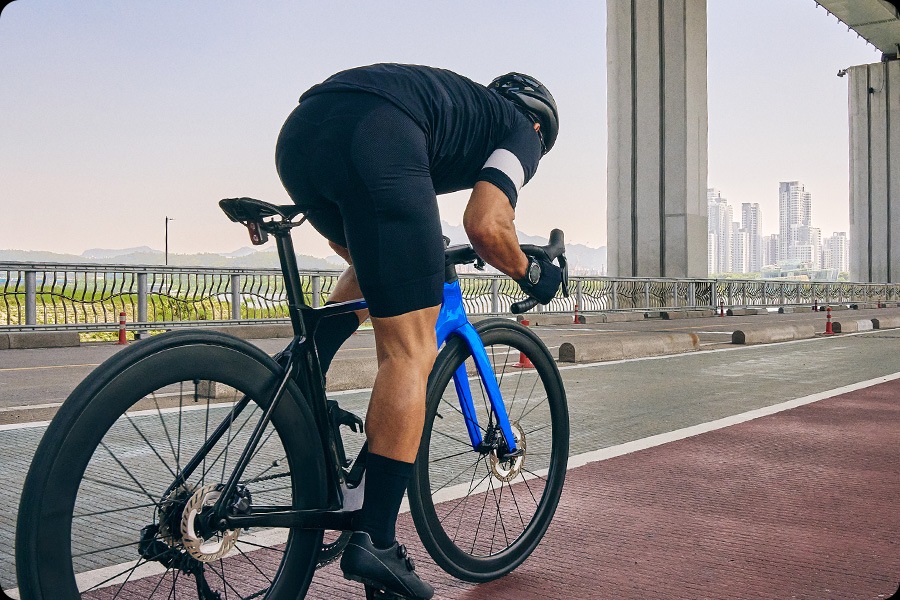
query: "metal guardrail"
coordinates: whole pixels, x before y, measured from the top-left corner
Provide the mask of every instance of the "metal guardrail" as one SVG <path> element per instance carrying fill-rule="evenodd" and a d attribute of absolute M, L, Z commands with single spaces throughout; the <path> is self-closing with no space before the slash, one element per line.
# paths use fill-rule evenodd
<path fill-rule="evenodd" d="M 111 331 L 118 327 L 119 314 L 124 311 L 130 329 L 159 329 L 202 324 L 238 324 L 289 321 L 280 270 L 9 262 L 0 264 L 0 331 L 60 329 L 83 331 Z M 717 308 L 722 301 L 729 307 L 771 307 L 799 305 L 900 301 L 900 284 L 756 280 L 656 279 L 598 277 L 572 277 L 569 298 L 559 297 L 539 309 L 545 312 L 571 314 L 577 305 L 580 312 L 617 311 L 653 311 L 677 309 Z M 486 274 L 460 274 L 466 310 L 472 315 L 507 314 L 511 303 L 525 298 L 517 284 L 505 276 Z M 322 305 L 336 282 L 340 271 L 302 271 L 302 279 L 307 302 L 314 307 Z"/>

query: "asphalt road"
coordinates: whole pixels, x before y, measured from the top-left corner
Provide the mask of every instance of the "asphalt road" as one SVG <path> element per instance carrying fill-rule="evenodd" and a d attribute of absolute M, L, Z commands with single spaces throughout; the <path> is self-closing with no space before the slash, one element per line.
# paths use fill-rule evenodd
<path fill-rule="evenodd" d="M 571 411 L 571 455 L 579 455 L 787 401 L 900 371 L 900 330 L 888 330 L 762 346 L 737 347 L 712 344 L 704 351 L 670 356 L 561 367 Z M 116 350 L 115 346 L 87 346 L 68 350 L 12 351 L 2 352 L 3 399 L 9 407 L 17 402 L 48 403 L 59 402 L 84 374 Z M 0 496 L 0 588 L 14 587 L 13 537 L 20 490 L 32 456 L 45 428 L 41 423 L 24 424 L 0 425 L 0 462 L 4 484 Z M 364 390 L 336 395 L 344 408 L 362 413 L 368 396 Z M 360 333 L 351 343 L 349 350 L 370 348 L 371 335 Z M 559 328 L 545 334 L 549 345 L 568 335 L 582 335 Z M 277 341 L 259 342 L 266 350 L 275 350 Z M 683 327 L 685 322 L 671 322 Z"/>

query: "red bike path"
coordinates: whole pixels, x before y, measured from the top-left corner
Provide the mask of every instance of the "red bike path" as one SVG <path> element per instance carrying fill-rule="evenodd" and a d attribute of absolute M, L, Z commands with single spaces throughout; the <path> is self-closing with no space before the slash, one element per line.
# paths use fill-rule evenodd
<path fill-rule="evenodd" d="M 900 383 L 898 379 L 764 417 L 570 470 L 559 508 L 547 534 L 532 556 L 510 576 L 478 586 L 455 580 L 431 562 L 418 540 L 409 514 L 401 515 L 397 537 L 408 544 L 421 575 L 436 587 L 436 599 L 668 599 L 875 599 L 892 597 L 900 583 Z M 343 579 L 336 564 L 318 571 L 307 597 L 316 599 L 363 598 L 362 586 Z"/>

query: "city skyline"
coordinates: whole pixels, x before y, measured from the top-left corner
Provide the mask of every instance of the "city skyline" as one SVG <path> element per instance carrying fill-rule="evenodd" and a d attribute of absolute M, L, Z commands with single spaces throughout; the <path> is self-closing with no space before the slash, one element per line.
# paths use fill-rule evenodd
<path fill-rule="evenodd" d="M 708 213 L 708 269 L 710 274 L 723 273 L 760 273 L 791 272 L 800 270 L 817 271 L 831 270 L 828 277 L 833 278 L 849 270 L 849 237 L 847 231 L 833 231 L 830 236 L 823 236 L 821 227 L 815 227 L 813 195 L 800 180 L 778 182 L 778 232 L 767 233 L 760 225 L 763 219 L 759 203 L 740 202 L 740 219 L 736 220 L 738 213 L 733 202 L 718 188 L 710 187 L 707 191 Z"/>

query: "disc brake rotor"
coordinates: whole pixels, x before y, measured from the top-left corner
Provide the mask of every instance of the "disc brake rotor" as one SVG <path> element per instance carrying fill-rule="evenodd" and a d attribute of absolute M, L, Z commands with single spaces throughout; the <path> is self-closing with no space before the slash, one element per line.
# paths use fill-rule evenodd
<path fill-rule="evenodd" d="M 501 460 L 498 456 L 496 450 L 489 454 L 491 469 L 493 476 L 500 481 L 507 482 L 511 481 L 519 475 L 524 465 L 526 454 L 526 443 L 525 436 L 518 422 L 511 422 L 510 425 L 517 449 L 521 449 L 521 454 L 509 460 Z"/>
<path fill-rule="evenodd" d="M 239 535 L 240 529 L 228 530 L 216 533 L 212 538 L 204 539 L 197 531 L 197 518 L 204 508 L 212 507 L 221 495 L 218 484 L 211 484 L 198 488 L 188 499 L 182 514 L 180 530 L 182 543 L 186 551 L 195 559 L 202 562 L 209 562 L 217 560 L 225 556 L 232 550 Z"/>

